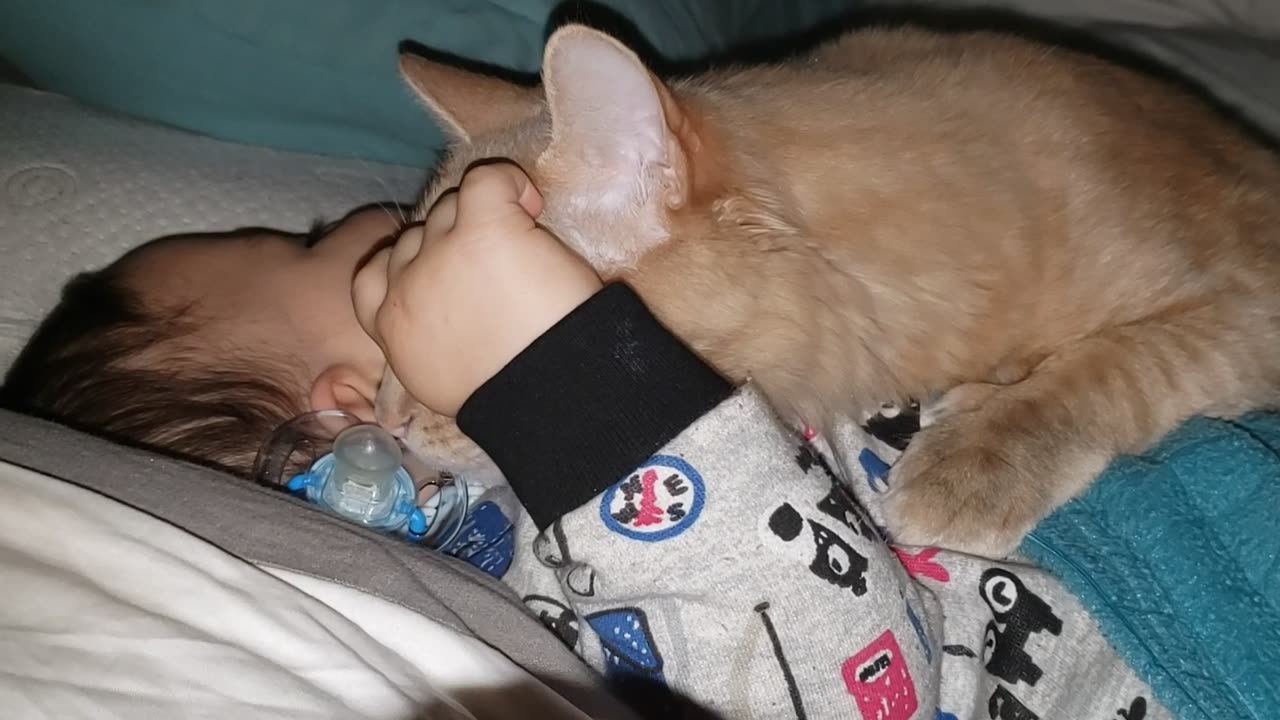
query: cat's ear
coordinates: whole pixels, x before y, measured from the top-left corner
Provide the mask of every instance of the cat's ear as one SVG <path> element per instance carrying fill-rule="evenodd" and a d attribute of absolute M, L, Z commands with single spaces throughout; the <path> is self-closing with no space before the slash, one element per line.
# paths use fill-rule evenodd
<path fill-rule="evenodd" d="M 490 76 L 471 72 L 408 53 L 401 53 L 399 63 L 401 75 L 453 141 L 467 142 L 484 133 L 510 126 L 536 113 L 540 107 L 542 98 L 539 88 L 523 86 Z"/>
<path fill-rule="evenodd" d="M 545 93 L 552 120 L 552 141 L 544 156 L 546 164 L 568 166 L 577 177 L 590 177 L 597 190 L 624 208 L 655 197 L 668 208 L 680 207 L 688 200 L 688 164 L 680 130 L 687 126 L 683 112 L 664 84 L 649 71 L 635 53 L 608 35 L 583 26 L 566 26 L 552 35 L 545 50 L 542 72 Z"/>
<path fill-rule="evenodd" d="M 567 26 L 555 32 L 548 41 L 542 68 L 543 85 L 551 120 L 551 142 L 536 164 L 543 185 L 555 191 L 547 193 L 543 219 L 563 240 L 601 272 L 633 266 L 645 253 L 671 238 L 670 211 L 690 203 L 690 148 L 699 146 L 691 124 L 667 87 L 651 73 L 631 50 L 607 35 L 583 26 Z"/>

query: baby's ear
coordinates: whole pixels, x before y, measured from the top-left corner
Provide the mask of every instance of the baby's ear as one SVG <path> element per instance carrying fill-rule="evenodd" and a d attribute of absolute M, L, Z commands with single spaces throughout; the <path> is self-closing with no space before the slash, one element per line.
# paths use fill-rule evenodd
<path fill-rule="evenodd" d="M 557 181 L 557 190 L 583 195 L 576 204 L 597 207 L 600 212 L 662 224 L 664 210 L 684 206 L 689 194 L 688 161 L 681 131 L 688 127 L 684 114 L 666 86 L 646 68 L 637 55 L 610 36 L 583 26 L 566 26 L 553 34 L 545 49 L 542 72 L 545 94 L 552 121 L 552 141 L 539 162 L 540 171 Z"/>
<path fill-rule="evenodd" d="M 541 106 L 542 96 L 539 88 L 523 86 L 490 76 L 471 72 L 408 53 L 401 52 L 399 63 L 401 75 L 454 142 L 467 142 L 484 133 L 512 125 L 536 113 Z"/>
<path fill-rule="evenodd" d="M 334 365 L 326 369 L 313 381 L 310 396 L 311 411 L 316 411 L 337 409 L 351 413 L 364 422 L 376 422 L 374 410 L 374 400 L 377 390 L 376 386 L 353 367 L 346 365 Z"/>

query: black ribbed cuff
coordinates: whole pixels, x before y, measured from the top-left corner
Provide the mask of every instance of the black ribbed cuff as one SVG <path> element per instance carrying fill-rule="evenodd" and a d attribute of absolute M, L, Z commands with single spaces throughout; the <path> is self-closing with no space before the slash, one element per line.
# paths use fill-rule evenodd
<path fill-rule="evenodd" d="M 630 288 L 620 283 L 608 285 L 546 332 L 480 388 L 462 405 L 457 418 L 460 428 L 489 454 L 504 475 L 540 530 L 584 504 L 635 469 L 687 427 L 730 396 L 734 388 L 661 325 Z"/>

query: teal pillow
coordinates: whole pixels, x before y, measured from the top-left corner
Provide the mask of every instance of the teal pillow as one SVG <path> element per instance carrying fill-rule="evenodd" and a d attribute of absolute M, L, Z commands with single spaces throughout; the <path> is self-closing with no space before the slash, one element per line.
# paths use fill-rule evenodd
<path fill-rule="evenodd" d="M 536 71 L 550 17 L 578 17 L 587 11 L 553 0 L 230 0 L 6 0 L 0 4 L 0 53 L 41 87 L 131 115 L 230 140 L 312 153 L 351 156 L 377 161 L 422 166 L 430 162 L 442 143 L 442 135 L 398 80 L 396 60 L 398 43 L 407 39 L 447 53 L 517 71 Z M 658 51 L 670 59 L 691 59 L 738 44 L 807 29 L 855 4 L 855 0 L 736 0 L 729 2 L 693 0 L 610 0 L 603 3 L 628 18 Z"/>

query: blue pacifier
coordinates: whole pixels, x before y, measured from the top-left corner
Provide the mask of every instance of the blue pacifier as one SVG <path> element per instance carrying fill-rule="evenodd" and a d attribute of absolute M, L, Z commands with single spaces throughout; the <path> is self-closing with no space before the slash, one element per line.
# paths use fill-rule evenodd
<path fill-rule="evenodd" d="M 254 475 L 258 482 L 285 489 L 342 518 L 371 529 L 403 535 L 410 540 L 444 548 L 454 541 L 466 521 L 471 498 L 468 484 L 448 477 L 427 478 L 423 485 L 435 485 L 436 491 L 419 507 L 417 482 L 406 467 L 406 456 L 396 438 L 380 426 L 364 422 L 346 411 L 328 410 L 304 414 L 280 426 L 264 444 L 256 457 Z"/>

